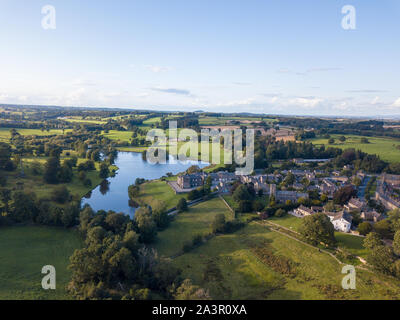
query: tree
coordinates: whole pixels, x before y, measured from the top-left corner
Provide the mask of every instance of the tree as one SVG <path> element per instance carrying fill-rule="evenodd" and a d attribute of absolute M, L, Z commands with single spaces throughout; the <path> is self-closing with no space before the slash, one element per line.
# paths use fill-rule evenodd
<path fill-rule="evenodd" d="M 22 192 L 23 191 L 17 191 L 12 194 L 10 209 L 12 219 L 18 222 L 34 221 L 38 213 L 38 210 L 35 201 L 35 195 Z"/>
<path fill-rule="evenodd" d="M 340 188 L 338 191 L 335 192 L 333 196 L 333 200 L 335 204 L 343 205 L 348 202 L 351 198 L 356 196 L 357 195 L 357 191 L 350 185 Z"/>
<path fill-rule="evenodd" d="M 103 162 L 100 164 L 100 168 L 99 177 L 105 179 L 108 177 L 110 172 L 107 163 Z"/>
<path fill-rule="evenodd" d="M 223 233 L 225 228 L 226 219 L 224 214 L 217 214 L 214 218 L 213 222 L 212 223 L 212 232 L 215 233 Z"/>
<path fill-rule="evenodd" d="M 281 217 L 285 215 L 286 213 L 286 211 L 281 208 L 279 208 L 275 213 L 274 215 L 277 217 Z"/>
<path fill-rule="evenodd" d="M 52 199 L 56 202 L 62 204 L 69 200 L 70 198 L 70 194 L 68 190 L 64 185 L 60 185 L 53 189 L 52 195 Z"/>
<path fill-rule="evenodd" d="M 206 195 L 211 193 L 212 180 L 211 176 L 208 176 L 205 182 L 203 188 L 205 196 Z"/>
<path fill-rule="evenodd" d="M 0 188 L 0 201 L 3 202 L 4 206 L 4 209 L 7 214 L 9 210 L 9 202 L 11 199 L 11 190 L 9 189 L 4 188 Z"/>
<path fill-rule="evenodd" d="M 377 233 L 383 238 L 392 238 L 393 235 L 389 221 L 386 219 L 384 220 L 378 221 L 378 222 L 374 224 L 374 228 Z"/>
<path fill-rule="evenodd" d="M 314 245 L 318 245 L 319 243 L 323 243 L 328 245 L 333 246 L 336 242 L 334 235 L 334 229 L 333 225 L 327 215 L 322 213 L 318 213 L 313 215 L 303 218 L 299 230 L 300 233 L 306 241 Z"/>
<path fill-rule="evenodd" d="M 193 165 L 189 167 L 186 171 L 187 174 L 192 174 L 196 173 L 201 172 L 201 168 L 200 170 L 199 166 L 195 165 Z"/>
<path fill-rule="evenodd" d="M 185 198 L 181 198 L 178 202 L 177 207 L 178 212 L 183 212 L 188 210 L 188 207 L 187 202 Z"/>
<path fill-rule="evenodd" d="M 397 230 L 394 236 L 393 245 L 394 252 L 398 255 L 400 255 L 400 230 Z"/>
<path fill-rule="evenodd" d="M 58 173 L 58 181 L 61 182 L 65 183 L 70 182 L 72 181 L 73 173 L 72 168 L 65 164 L 63 164 L 60 169 Z"/>
<path fill-rule="evenodd" d="M 247 213 L 252 211 L 252 202 L 248 200 L 240 200 L 239 203 L 238 207 L 240 212 L 243 213 Z"/>
<path fill-rule="evenodd" d="M 354 185 L 358 187 L 360 186 L 362 182 L 360 178 L 356 176 L 357 177 L 354 177 L 352 182 L 353 182 Z"/>
<path fill-rule="evenodd" d="M 130 199 L 133 199 L 139 195 L 140 191 L 140 187 L 135 185 L 130 185 L 128 188 L 128 194 Z"/>
<path fill-rule="evenodd" d="M 393 231 L 394 232 L 398 230 L 400 230 L 400 209 L 395 209 L 393 210 L 392 210 L 387 213 L 389 222 L 390 222 L 391 228 Z"/>
<path fill-rule="evenodd" d="M 11 157 L 11 147 L 9 144 L 2 142 L 0 142 L 0 169 L 5 169 L 5 168 L 10 161 Z"/>
<path fill-rule="evenodd" d="M 372 248 L 370 253 L 367 258 L 368 263 L 376 270 L 385 274 L 392 275 L 394 270 L 394 264 L 396 260 L 392 248 L 387 246 L 379 245 Z"/>
<path fill-rule="evenodd" d="M 201 288 L 199 286 L 193 285 L 190 279 L 185 279 L 182 283 L 177 289 L 173 297 L 177 300 L 211 300 L 211 298 L 208 291 Z"/>
<path fill-rule="evenodd" d="M 237 202 L 244 201 L 242 200 L 247 200 L 247 201 L 251 200 L 251 197 L 247 187 L 246 186 L 242 184 L 237 187 L 233 194 L 233 199 Z"/>
<path fill-rule="evenodd" d="M 187 196 L 188 200 L 195 200 L 201 197 L 202 195 L 202 194 L 199 190 L 195 189 L 191 191 L 190 191 Z"/>
<path fill-rule="evenodd" d="M 157 234 L 157 226 L 152 217 L 149 209 L 141 207 L 135 213 L 135 221 L 138 228 L 139 233 L 140 237 L 139 238 L 141 242 L 146 243 L 151 243 L 155 238 Z"/>
<path fill-rule="evenodd" d="M 339 141 L 344 142 L 346 141 L 346 137 L 344 136 L 340 136 L 339 139 Z"/>
<path fill-rule="evenodd" d="M 59 180 L 58 175 L 60 168 L 60 162 L 58 157 L 53 156 L 48 159 L 45 165 L 44 178 L 45 182 L 52 184 L 56 184 Z"/>
<path fill-rule="evenodd" d="M 365 221 L 359 224 L 357 229 L 360 234 L 365 236 L 366 235 L 370 233 L 373 229 L 370 223 Z"/>
<path fill-rule="evenodd" d="M 334 144 L 335 143 L 335 139 L 331 138 L 328 140 L 329 145 L 330 144 Z"/>
<path fill-rule="evenodd" d="M 254 202 L 253 200 L 252 206 L 253 210 L 257 212 L 259 212 L 263 210 L 265 206 L 263 202 L 259 200 L 255 200 Z"/>
<path fill-rule="evenodd" d="M 150 204 L 152 209 L 152 216 L 159 230 L 163 230 L 163 229 L 167 228 L 171 220 L 171 218 L 168 214 L 166 210 L 167 207 L 165 202 L 161 200 L 155 199 L 153 200 L 152 200 Z"/>
<path fill-rule="evenodd" d="M 380 237 L 377 233 L 373 232 L 369 232 L 371 233 L 368 233 L 363 242 L 363 246 L 368 249 L 373 249 L 374 247 L 383 245 L 383 244 Z"/>
<path fill-rule="evenodd" d="M 73 204 L 72 205 L 68 205 L 66 208 L 65 207 L 61 216 L 61 221 L 64 227 L 68 228 L 73 226 L 77 224 L 78 219 L 79 215 L 79 208 L 77 205 Z"/>
<path fill-rule="evenodd" d="M 285 186 L 287 186 L 292 185 L 295 181 L 295 177 L 293 173 L 291 172 L 289 172 L 286 176 L 283 182 Z"/>

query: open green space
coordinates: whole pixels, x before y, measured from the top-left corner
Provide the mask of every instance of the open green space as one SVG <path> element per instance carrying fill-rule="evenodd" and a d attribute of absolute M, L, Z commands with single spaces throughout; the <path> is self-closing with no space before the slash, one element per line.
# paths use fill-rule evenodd
<path fill-rule="evenodd" d="M 365 258 L 368 254 L 368 250 L 363 247 L 363 242 L 364 238 L 356 235 L 348 234 L 340 232 L 335 232 L 335 237 L 337 241 L 337 247 L 343 249 L 349 253 Z M 272 217 L 267 220 L 274 223 L 297 232 L 303 219 L 295 217 L 288 214 L 282 217 Z"/>
<path fill-rule="evenodd" d="M 337 246 L 344 249 L 350 253 L 364 258 L 368 255 L 368 251 L 363 245 L 364 237 L 357 236 L 349 234 L 347 234 L 339 232 L 335 232 L 335 237 L 337 241 Z"/>
<path fill-rule="evenodd" d="M 154 246 L 161 255 L 170 256 L 179 253 L 182 249 L 183 244 L 188 241 L 191 241 L 195 235 L 200 235 L 205 236 L 212 232 L 211 224 L 215 216 L 222 213 L 226 216 L 226 220 L 232 219 L 232 214 L 225 205 L 219 198 L 214 198 L 196 205 L 189 208 L 188 212 L 178 213 L 167 229 L 159 233 L 157 237 L 157 240 Z"/>
<path fill-rule="evenodd" d="M 17 127 L 16 131 L 22 135 L 28 136 L 33 135 L 40 136 L 44 136 L 59 135 L 63 134 L 63 130 L 61 129 L 50 129 L 49 131 L 45 130 L 37 129 L 18 129 Z M 7 142 L 8 142 L 11 137 L 10 130 L 13 128 L 0 128 L 0 141 Z M 65 129 L 64 133 L 65 133 L 72 130 Z"/>
<path fill-rule="evenodd" d="M 270 221 L 274 223 L 282 226 L 286 228 L 290 229 L 297 232 L 301 224 L 302 220 L 301 218 L 298 218 L 289 214 L 287 214 L 282 217 L 276 217 L 274 216 L 268 219 L 268 221 Z"/>
<path fill-rule="evenodd" d="M 183 270 L 184 277 L 193 279 L 194 283 L 208 289 L 213 299 L 334 299 L 387 299 L 400 298 L 399 281 L 369 272 L 357 269 L 357 290 L 342 290 L 341 283 L 343 278 L 342 267 L 337 261 L 327 254 L 314 249 L 278 233 L 271 231 L 267 228 L 256 223 L 252 223 L 243 229 L 233 234 L 218 236 L 213 238 L 203 245 L 174 259 L 174 263 Z M 256 247 L 268 247 L 271 256 L 266 260 L 263 251 Z M 292 266 L 289 273 L 284 266 L 288 260 Z"/>
<path fill-rule="evenodd" d="M 311 142 L 316 145 L 322 145 L 340 148 L 343 149 L 353 148 L 370 154 L 374 154 L 378 155 L 381 159 L 390 162 L 400 162 L 400 140 L 389 138 L 372 137 L 352 135 L 343 135 L 346 137 L 346 141 L 342 142 L 338 140 L 341 135 L 331 135 L 332 138 L 336 140 L 334 144 L 329 144 L 328 141 L 330 139 L 320 138 L 310 139 Z M 367 138 L 370 143 L 361 143 L 361 138 Z"/>
<path fill-rule="evenodd" d="M 124 142 L 128 142 L 131 140 L 132 136 L 132 132 L 130 131 L 122 131 L 114 130 L 110 130 L 106 133 L 103 132 L 102 135 L 111 140 L 114 140 Z"/>
<path fill-rule="evenodd" d="M 233 125 L 229 122 L 232 121 L 242 121 L 244 125 L 245 124 L 249 124 L 251 122 L 263 121 L 272 123 L 277 121 L 279 120 L 270 118 L 252 117 L 218 117 L 202 116 L 200 117 L 199 118 L 199 125 L 204 126 L 216 126 Z"/>
<path fill-rule="evenodd" d="M 70 273 L 67 269 L 69 262 L 69 257 L 72 255 L 73 251 L 81 246 L 81 241 L 76 231 L 50 227 L 36 226 L 17 226 L 13 227 L 0 227 L 0 300 L 21 299 L 30 299 L 34 300 L 43 299 L 70 299 L 66 291 L 66 286 L 70 279 Z M 41 274 L 42 267 L 46 265 L 51 265 L 55 267 L 56 271 L 56 290 L 43 290 L 41 284 L 42 279 L 45 275 Z"/>
<path fill-rule="evenodd" d="M 163 201 L 168 209 L 172 208 L 176 206 L 180 198 L 187 198 L 187 194 L 175 194 L 175 191 L 168 185 L 166 181 L 156 180 L 144 183 L 140 187 L 140 192 L 139 196 L 134 199 L 136 201 L 140 204 L 146 204 L 150 205 L 155 200 L 159 200 Z"/>
<path fill-rule="evenodd" d="M 38 175 L 34 175 L 31 171 L 32 162 L 39 162 L 42 166 L 42 171 L 47 157 L 31 157 L 29 158 L 23 158 L 23 165 L 24 175 L 21 176 L 21 170 L 19 167 L 17 170 L 9 172 L 3 172 L 7 177 L 7 183 L 6 187 L 10 187 L 20 185 L 25 191 L 34 192 L 38 198 L 44 198 L 49 199 L 51 198 L 51 194 L 56 185 L 48 184 L 44 182 L 42 174 Z M 73 168 L 73 177 L 71 182 L 64 184 L 68 189 L 72 195 L 77 195 L 81 198 L 95 187 L 100 184 L 103 179 L 99 177 L 99 164 L 96 162 L 96 170 L 86 172 L 87 178 L 91 180 L 92 184 L 91 186 L 85 186 L 78 178 L 78 173 L 77 168 Z M 111 166 L 109 170 L 116 170 L 117 166 Z M 78 164 L 87 159 L 82 159 L 78 159 Z"/>

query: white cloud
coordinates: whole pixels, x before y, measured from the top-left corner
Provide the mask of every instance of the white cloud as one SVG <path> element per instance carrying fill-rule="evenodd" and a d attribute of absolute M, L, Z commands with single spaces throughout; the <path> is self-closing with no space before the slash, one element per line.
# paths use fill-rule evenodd
<path fill-rule="evenodd" d="M 375 97 L 375 99 L 374 97 L 370 103 L 373 105 L 377 104 L 379 101 L 380 97 L 378 96 Z"/>
<path fill-rule="evenodd" d="M 167 67 L 151 65 L 145 65 L 144 68 L 147 68 L 145 69 L 152 71 L 150 72 L 158 73 L 167 72 L 172 70 L 172 68 L 167 66 Z"/>
<path fill-rule="evenodd" d="M 296 104 L 306 108 L 314 108 L 320 104 L 322 101 L 323 103 L 323 99 L 318 98 L 314 97 L 297 97 L 299 98 L 292 99 L 288 102 L 295 105 L 297 105 Z"/>
<path fill-rule="evenodd" d="M 392 106 L 395 107 L 400 107 L 400 98 L 398 98 L 393 104 Z"/>

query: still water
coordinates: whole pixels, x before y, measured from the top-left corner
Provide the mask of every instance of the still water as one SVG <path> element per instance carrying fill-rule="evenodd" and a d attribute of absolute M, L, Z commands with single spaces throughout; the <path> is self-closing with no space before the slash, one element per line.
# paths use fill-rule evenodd
<path fill-rule="evenodd" d="M 183 172 L 192 165 L 198 165 L 201 169 L 208 165 L 208 163 L 193 161 L 189 161 L 183 162 L 177 161 L 171 156 L 169 160 L 166 164 L 152 164 L 142 159 L 142 153 L 126 152 L 119 152 L 114 164 L 119 168 L 115 176 L 107 179 L 107 183 L 103 183 L 91 191 L 86 197 L 82 198 L 82 205 L 89 204 L 93 210 L 112 210 L 116 212 L 122 212 L 133 217 L 136 208 L 129 206 L 128 186 L 135 183 L 136 178 L 143 178 L 149 180 L 158 179 L 170 172 L 174 175 L 178 173 Z"/>

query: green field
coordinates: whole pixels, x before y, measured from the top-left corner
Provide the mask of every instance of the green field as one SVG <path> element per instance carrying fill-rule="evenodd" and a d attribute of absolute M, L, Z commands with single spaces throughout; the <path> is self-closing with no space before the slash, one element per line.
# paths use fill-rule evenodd
<path fill-rule="evenodd" d="M 337 245 L 339 248 L 343 248 L 350 253 L 364 258 L 368 255 L 368 250 L 364 248 L 363 244 L 364 238 L 359 236 L 355 236 L 350 234 L 346 234 L 339 232 L 335 232 L 335 237 L 337 241 Z"/>
<path fill-rule="evenodd" d="M 98 119 L 88 118 L 83 119 L 82 117 L 71 117 L 69 118 L 64 118 L 63 120 L 68 122 L 77 123 L 97 124 L 103 124 L 107 122 L 108 121 Z"/>
<path fill-rule="evenodd" d="M 20 169 L 6 173 L 7 177 L 7 187 L 15 186 L 20 182 L 25 190 L 25 191 L 34 192 L 38 198 L 44 198 L 48 199 L 51 197 L 51 193 L 55 186 L 44 182 L 42 175 L 34 175 L 31 173 L 30 166 L 33 161 L 39 162 L 42 166 L 42 171 L 44 163 L 48 159 L 45 157 L 34 157 L 32 158 L 23 158 L 24 177 L 20 177 Z M 83 185 L 83 184 L 78 178 L 78 173 L 76 168 L 73 169 L 73 178 L 71 182 L 64 184 L 69 190 L 72 195 L 77 195 L 81 198 L 98 185 L 100 184 L 103 179 L 99 177 L 99 164 L 96 163 L 96 171 L 88 171 L 86 174 L 93 184 L 88 187 Z M 86 159 L 78 159 L 78 164 Z M 118 168 L 114 166 L 111 166 L 110 170 Z"/>
<path fill-rule="evenodd" d="M 248 122 L 257 121 L 264 121 L 272 123 L 277 121 L 279 120 L 275 119 L 256 117 L 218 117 L 202 116 L 204 117 L 199 117 L 199 125 L 204 126 L 218 126 L 231 125 L 227 122 L 232 121 L 244 121 Z"/>
<path fill-rule="evenodd" d="M 55 135 L 59 135 L 63 134 L 63 130 L 59 129 L 52 129 L 48 131 L 46 130 L 43 131 L 39 129 L 16 129 L 16 131 L 22 135 L 29 136 L 27 135 L 47 136 Z M 0 141 L 7 142 L 8 142 L 11 136 L 10 132 L 11 128 L 0 128 Z M 65 133 L 69 131 L 72 131 L 70 130 L 65 130 Z"/>
<path fill-rule="evenodd" d="M 232 214 L 225 205 L 218 197 L 196 205 L 192 207 L 186 212 L 178 214 L 167 229 L 159 233 L 155 245 L 155 247 L 161 255 L 170 256 L 180 252 L 184 243 L 192 240 L 194 235 L 208 235 L 211 231 L 211 224 L 215 216 L 221 213 L 225 215 L 227 220 L 232 219 Z"/>
<path fill-rule="evenodd" d="M 310 139 L 311 142 L 316 145 L 322 145 L 340 148 L 343 149 L 354 148 L 370 154 L 374 154 L 378 155 L 381 159 L 390 162 L 400 162 L 400 148 L 396 148 L 400 146 L 400 140 L 389 138 L 367 137 L 369 144 L 363 144 L 359 141 L 365 136 L 347 135 L 343 135 L 346 137 L 346 141 L 342 143 L 338 140 L 341 135 L 331 135 L 331 137 L 335 139 L 335 144 L 329 144 L 328 141 L 329 139 L 320 138 Z"/>
<path fill-rule="evenodd" d="M 289 214 L 284 215 L 286 216 L 280 217 L 272 217 L 267 220 L 270 221 L 274 223 L 282 226 L 286 228 L 290 229 L 294 231 L 298 231 L 299 226 L 300 227 L 302 220 L 301 218 L 298 218 Z"/>
<path fill-rule="evenodd" d="M 132 132 L 130 131 L 125 131 L 109 130 L 109 132 L 107 133 L 102 133 L 102 135 L 108 138 L 108 139 L 118 141 L 118 140 L 122 142 L 130 142 L 130 141 L 132 137 Z"/>
<path fill-rule="evenodd" d="M 158 180 L 154 180 L 149 182 L 145 183 L 140 186 L 140 192 L 139 197 L 135 198 L 135 202 L 136 201 L 141 204 L 151 204 L 151 202 L 155 200 L 159 200 L 163 201 L 168 209 L 176 206 L 180 198 L 187 198 L 187 194 L 175 194 L 174 190 L 164 181 Z"/>
<path fill-rule="evenodd" d="M 69 299 L 65 288 L 70 278 L 70 273 L 67 269 L 69 262 L 69 258 L 75 249 L 81 247 L 81 242 L 76 232 L 59 228 L 36 226 L 19 226 L 15 227 L 0 227 L 0 300 L 11 299 Z M 42 289 L 41 282 L 44 275 L 41 274 L 42 267 L 46 265 L 53 265 L 56 270 L 56 290 L 46 290 Z"/>
<path fill-rule="evenodd" d="M 193 282 L 209 290 L 212 299 L 335 299 L 387 299 L 400 298 L 399 281 L 357 269 L 357 290 L 342 290 L 341 283 L 343 276 L 341 272 L 342 266 L 330 256 L 284 236 L 256 223 L 252 223 L 238 232 L 233 234 L 214 237 L 205 244 L 188 253 L 174 259 L 174 263 L 183 270 L 184 277 L 193 279 Z M 289 275 L 283 273 L 271 265 L 270 261 L 265 262 L 256 254 L 252 250 L 256 245 L 269 246 L 275 257 L 283 257 L 290 260 L 294 266 L 293 272 Z"/>
<path fill-rule="evenodd" d="M 344 233 L 340 232 L 335 232 L 335 237 L 337 241 L 337 247 L 345 250 L 349 253 L 365 258 L 368 254 L 368 250 L 363 247 L 363 242 L 364 238 L 359 236 Z M 303 219 L 295 217 L 288 214 L 282 217 L 272 217 L 267 220 L 274 223 L 297 232 Z"/>

